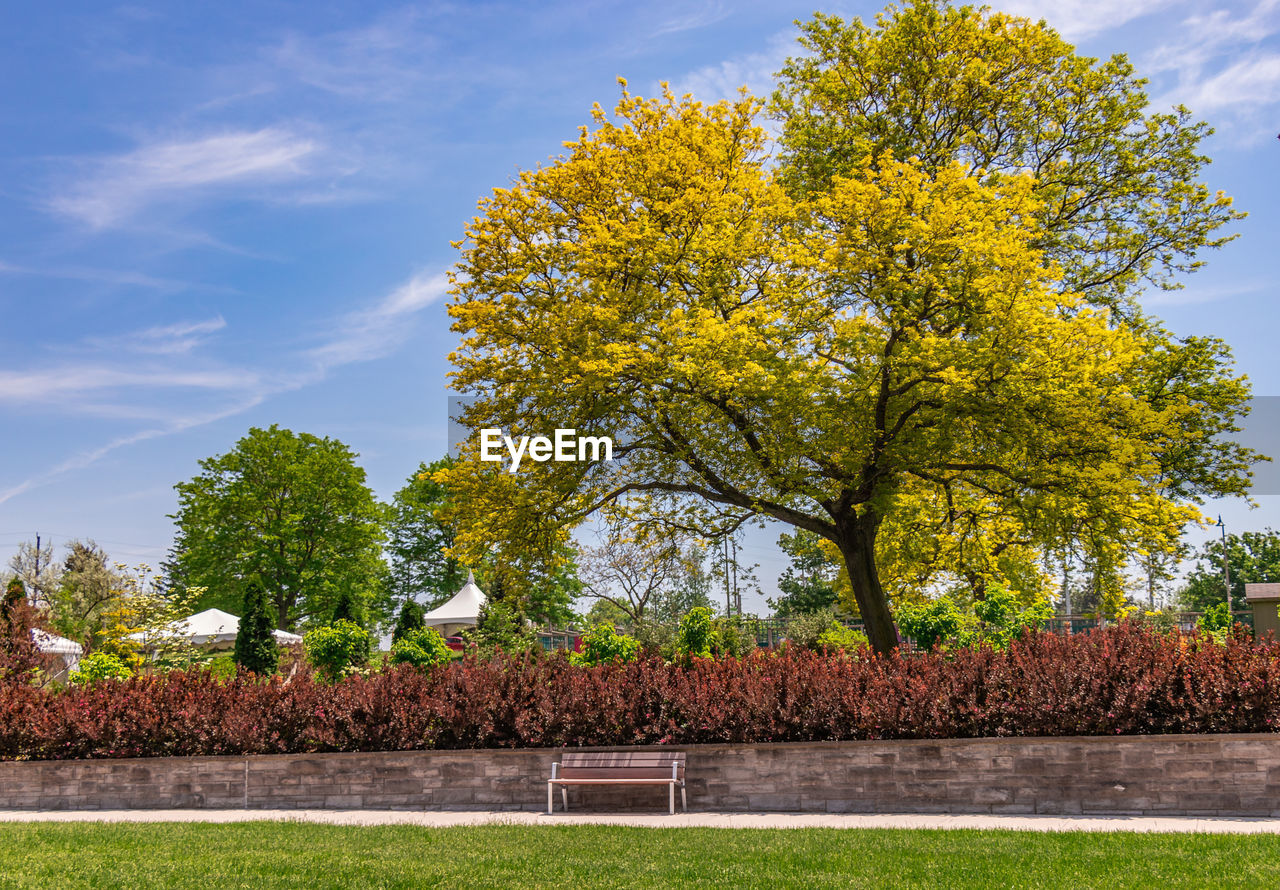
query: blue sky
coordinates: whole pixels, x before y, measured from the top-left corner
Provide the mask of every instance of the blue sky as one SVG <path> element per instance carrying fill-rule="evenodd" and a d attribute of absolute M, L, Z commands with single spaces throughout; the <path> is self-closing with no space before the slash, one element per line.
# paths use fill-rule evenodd
<path fill-rule="evenodd" d="M 343 440 L 358 452 L 376 493 L 388 499 L 417 465 L 446 450 L 447 353 L 455 343 L 444 310 L 444 273 L 478 198 L 553 155 L 588 119 L 592 102 L 612 107 L 623 75 L 635 93 L 652 94 L 661 80 L 710 101 L 746 85 L 763 94 L 795 41 L 794 19 L 810 17 L 813 3 L 308 4 L 258 1 L 250 3 L 10 4 L 0 40 L 0 264 L 0 422 L 5 444 L 0 465 L 0 556 L 39 531 L 47 541 L 91 536 L 119 560 L 158 562 L 172 541 L 173 484 L 193 476 L 200 458 L 224 452 L 252 425 L 275 424 Z M 1207 146 L 1210 186 L 1226 190 L 1251 217 L 1181 292 L 1152 295 L 1147 304 L 1177 332 L 1223 336 L 1261 396 L 1280 395 L 1275 293 L 1280 222 L 1276 199 L 1280 152 L 1280 0 L 1224 5 L 1156 0 L 1049 2 L 1014 0 L 999 8 L 1046 19 L 1090 56 L 1126 51 L 1150 83 L 1155 108 L 1182 102 L 1218 130 Z M 1252 513 L 1241 501 L 1210 505 L 1234 531 L 1280 525 L 1280 495 L 1268 495 Z M 767 585 L 786 562 L 768 535 L 752 549 Z M 879 5 L 834 3 L 823 11 L 872 17 Z"/>

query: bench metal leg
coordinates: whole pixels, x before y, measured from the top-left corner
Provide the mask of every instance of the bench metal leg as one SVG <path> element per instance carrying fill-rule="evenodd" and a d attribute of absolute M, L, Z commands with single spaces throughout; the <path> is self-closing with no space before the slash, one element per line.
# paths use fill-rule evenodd
<path fill-rule="evenodd" d="M 562 785 L 561 788 L 561 794 L 562 798 L 563 810 L 567 812 L 568 808 L 567 791 L 567 787 Z"/>
<path fill-rule="evenodd" d="M 675 813 L 674 801 L 675 799 L 675 783 L 671 783 L 669 786 L 669 813 L 673 816 Z"/>
<path fill-rule="evenodd" d="M 680 790 L 681 792 L 682 810 L 687 813 L 687 806 L 686 787 L 682 784 Z"/>
<path fill-rule="evenodd" d="M 547 785 L 548 801 L 548 807 L 547 811 L 548 815 L 553 815 L 553 810 L 554 788 L 552 782 L 549 781 Z"/>

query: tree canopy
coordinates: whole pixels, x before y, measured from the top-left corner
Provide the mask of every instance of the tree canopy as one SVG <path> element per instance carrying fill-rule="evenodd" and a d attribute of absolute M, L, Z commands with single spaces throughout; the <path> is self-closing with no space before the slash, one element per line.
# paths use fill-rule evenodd
<path fill-rule="evenodd" d="M 1231 610 L 1244 611 L 1247 607 L 1244 599 L 1246 583 L 1280 583 L 1280 534 L 1268 528 L 1261 532 L 1248 532 L 1226 535 L 1226 552 L 1231 584 Z M 1223 540 L 1209 540 L 1196 555 L 1196 564 L 1187 575 L 1185 586 L 1180 590 L 1178 598 L 1182 605 L 1195 611 L 1204 611 L 1226 601 L 1226 580 L 1223 570 Z"/>
<path fill-rule="evenodd" d="M 390 559 L 390 579 L 393 595 L 401 601 L 414 600 L 432 609 L 456 593 L 466 581 L 468 571 L 448 554 L 454 538 L 453 526 L 443 519 L 441 513 L 449 497 L 446 487 L 434 479 L 435 474 L 451 466 L 451 459 L 446 457 L 428 464 L 423 463 L 394 497 L 388 531 L 387 553 Z"/>
<path fill-rule="evenodd" d="M 303 622 L 327 620 L 344 593 L 376 618 L 386 613 L 385 568 L 381 555 L 383 510 L 365 483 L 365 472 L 355 464 L 355 453 L 339 441 L 271 426 L 267 429 L 253 428 L 228 453 L 200 461 L 202 473 L 178 486 L 177 538 L 170 556 L 169 573 L 179 585 L 208 588 L 200 600 L 201 608 L 218 607 L 234 613 L 242 606 L 244 585 L 251 579 L 261 583 L 282 627 L 291 630 Z"/>
<path fill-rule="evenodd" d="M 1203 494 L 1244 491 L 1251 452 L 1213 438 L 1232 431 L 1249 393 L 1220 342 L 1175 339 L 1128 300 L 1140 283 L 1188 267 L 1232 214 L 1228 200 L 1198 185 L 1200 125 L 1144 112 L 1146 98 L 1126 62 L 1080 59 L 1044 25 L 921 1 L 885 15 L 876 30 L 821 16 L 805 28 L 806 41 L 832 43 L 818 61 L 788 63 L 775 105 L 783 119 L 782 165 L 772 165 L 758 101 L 749 96 L 708 106 L 686 97 L 639 98 L 624 91 L 612 119 L 599 109 L 564 155 L 484 198 L 461 246 L 450 312 L 463 343 L 453 355 L 455 387 L 477 395 L 467 424 L 535 434 L 565 427 L 614 438 L 616 461 L 525 463 L 517 474 L 477 460 L 473 442 L 446 479 L 484 525 L 459 528 L 458 549 L 482 546 L 496 527 L 512 542 L 556 535 L 603 506 L 637 503 L 676 527 L 724 528 L 751 514 L 770 517 L 829 541 L 839 553 L 872 646 L 884 653 L 898 643 L 880 566 L 894 564 L 886 550 L 918 516 L 971 547 L 975 567 L 994 572 L 999 553 L 1019 545 L 1037 551 L 1084 538 L 1123 554 L 1170 547 Z M 854 79 L 867 97 L 839 106 L 820 96 Z M 964 73 L 953 90 L 935 61 Z M 1051 144 L 1064 139 L 1078 148 L 1055 152 Z"/>

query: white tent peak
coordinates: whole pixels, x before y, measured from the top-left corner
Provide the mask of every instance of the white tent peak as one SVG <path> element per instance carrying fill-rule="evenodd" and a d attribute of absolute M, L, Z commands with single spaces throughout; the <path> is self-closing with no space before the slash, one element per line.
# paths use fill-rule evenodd
<path fill-rule="evenodd" d="M 475 582 L 473 571 L 469 571 L 467 582 L 448 601 L 425 614 L 423 619 L 425 625 L 443 628 L 446 635 L 450 628 L 476 625 L 481 607 L 486 603 L 486 597 Z"/>

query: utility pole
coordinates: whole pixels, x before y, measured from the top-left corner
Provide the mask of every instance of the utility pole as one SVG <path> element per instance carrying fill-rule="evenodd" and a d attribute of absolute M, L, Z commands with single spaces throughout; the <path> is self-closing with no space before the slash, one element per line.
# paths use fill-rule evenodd
<path fill-rule="evenodd" d="M 742 613 L 740 592 L 738 587 L 737 570 L 737 551 L 736 540 L 731 539 L 732 559 L 731 565 L 733 576 L 733 597 L 738 616 L 740 619 Z"/>
<path fill-rule="evenodd" d="M 1231 612 L 1231 584 L 1230 580 L 1227 541 L 1224 523 L 1220 514 L 1216 524 L 1221 531 L 1223 550 L 1222 558 L 1223 562 L 1224 580 L 1226 591 L 1226 601 L 1228 608 L 1228 616 Z"/>
<path fill-rule="evenodd" d="M 31 589 L 27 595 L 33 606 L 37 601 L 37 592 L 39 588 L 40 580 L 41 535 L 37 532 L 35 538 L 35 549 L 34 568 Z"/>
<path fill-rule="evenodd" d="M 722 543 L 723 545 L 723 562 L 726 602 L 726 616 L 730 615 L 732 610 L 731 589 L 729 566 L 729 539 L 727 534 Z"/>

